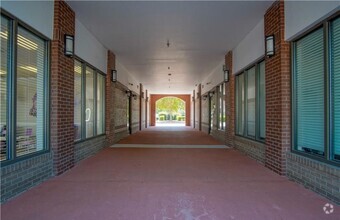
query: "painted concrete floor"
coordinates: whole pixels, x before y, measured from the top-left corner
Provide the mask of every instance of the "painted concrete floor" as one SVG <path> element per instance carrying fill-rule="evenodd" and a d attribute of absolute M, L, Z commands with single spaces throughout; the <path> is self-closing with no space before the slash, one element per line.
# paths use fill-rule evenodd
<path fill-rule="evenodd" d="M 3 220 L 107 220 L 117 219 L 132 220 L 213 220 L 236 219 L 297 219 L 301 220 L 310 219 L 340 219 L 340 207 L 335 205 L 333 214 L 326 215 L 323 210 L 323 206 L 330 201 L 274 173 L 255 161 L 232 149 L 172 149 L 130 148 L 107 148 L 90 158 L 85 160 L 65 174 L 54 178 L 30 190 L 16 198 L 2 205 L 1 215 Z"/>
<path fill-rule="evenodd" d="M 118 142 L 118 144 L 143 144 L 158 145 L 163 144 L 170 145 L 220 145 L 224 143 L 222 143 L 211 136 L 199 131 L 195 130 L 190 127 L 180 126 L 176 127 L 172 126 L 165 127 L 161 126 L 161 127 L 155 126 L 157 127 L 151 127 L 145 130 L 136 133 L 125 138 Z"/>

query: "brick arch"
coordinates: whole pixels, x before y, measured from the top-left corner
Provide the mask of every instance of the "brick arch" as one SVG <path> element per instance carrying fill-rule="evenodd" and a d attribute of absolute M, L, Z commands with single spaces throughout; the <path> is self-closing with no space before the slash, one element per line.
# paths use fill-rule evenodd
<path fill-rule="evenodd" d="M 150 97 L 150 124 L 151 126 L 155 126 L 156 124 L 156 102 L 160 99 L 166 97 L 173 97 L 178 98 L 184 101 L 185 103 L 185 109 L 186 115 L 185 124 L 186 126 L 190 126 L 190 103 L 191 105 L 190 99 L 190 95 L 182 95 L 164 94 L 151 94 Z"/>

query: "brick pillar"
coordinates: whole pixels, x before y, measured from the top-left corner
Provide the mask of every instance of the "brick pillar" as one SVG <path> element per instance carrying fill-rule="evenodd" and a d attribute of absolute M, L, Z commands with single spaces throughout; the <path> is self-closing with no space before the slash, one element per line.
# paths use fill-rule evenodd
<path fill-rule="evenodd" d="M 142 112 L 143 112 L 142 105 L 143 107 L 142 103 L 144 99 L 143 94 L 143 86 L 140 82 L 139 88 L 140 86 L 140 91 L 139 95 L 140 93 L 139 100 L 139 130 L 142 130 L 142 117 L 143 119 Z"/>
<path fill-rule="evenodd" d="M 108 50 L 107 59 L 107 65 L 106 86 L 106 92 L 105 99 L 106 97 L 105 108 L 105 125 L 106 131 L 107 145 L 110 146 L 114 144 L 115 133 L 114 112 L 114 101 L 115 87 L 115 83 L 112 82 L 111 77 L 111 70 L 115 69 L 116 65 L 115 60 L 115 56 L 113 52 L 109 51 Z"/>
<path fill-rule="evenodd" d="M 145 128 L 149 127 L 148 126 L 148 90 L 146 90 L 145 93 Z"/>
<path fill-rule="evenodd" d="M 235 76 L 232 71 L 232 51 L 229 51 L 225 56 L 225 64 L 227 68 L 229 71 L 229 80 L 230 81 L 225 84 L 225 88 L 226 100 L 225 99 L 226 105 L 226 145 L 230 147 L 234 147 L 235 127 L 235 101 L 234 103 L 235 97 Z"/>
<path fill-rule="evenodd" d="M 63 1 L 54 1 L 54 22 L 53 39 L 51 45 L 51 113 L 50 117 L 51 127 L 51 147 L 53 155 L 53 162 L 54 174 L 58 175 L 73 167 L 75 162 L 74 159 L 74 102 L 74 59 L 64 55 L 64 34 L 75 35 L 75 14 L 69 6 Z"/>
<path fill-rule="evenodd" d="M 197 110 L 196 113 L 198 121 L 198 130 L 201 131 L 202 129 L 202 99 L 201 95 L 202 97 L 201 90 L 202 86 L 203 85 L 199 84 L 197 90 L 198 90 L 197 93 L 197 99 L 199 100 L 195 100 L 198 102 L 198 109 L 195 110 Z M 198 110 L 198 114 L 197 112 Z"/>
<path fill-rule="evenodd" d="M 276 1 L 267 11 L 264 18 L 265 20 L 265 36 L 274 35 L 275 39 L 275 56 L 268 58 L 267 56 L 265 61 L 266 79 L 266 160 L 265 165 L 270 169 L 281 175 L 284 175 L 286 170 L 286 153 L 290 148 L 291 145 L 290 140 L 291 124 L 290 126 L 290 113 L 291 109 L 290 100 L 290 48 L 289 43 L 284 40 L 284 26 L 285 22 L 284 15 L 284 1 Z"/>
<path fill-rule="evenodd" d="M 192 127 L 195 128 L 195 113 L 196 115 L 195 110 L 196 106 L 195 105 L 195 99 L 196 101 L 195 96 L 195 90 L 193 90 L 192 101 L 192 115 L 193 113 L 192 119 L 193 117 L 192 124 L 193 122 Z"/>

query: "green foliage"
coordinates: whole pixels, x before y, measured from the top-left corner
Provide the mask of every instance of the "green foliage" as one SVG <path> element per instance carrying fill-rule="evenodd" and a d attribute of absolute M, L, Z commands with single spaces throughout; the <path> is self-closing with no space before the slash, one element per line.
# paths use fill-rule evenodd
<path fill-rule="evenodd" d="M 184 112 L 185 110 L 185 102 L 182 100 L 178 98 L 172 97 L 166 97 L 161 99 L 156 102 L 156 111 L 159 115 L 160 112 L 164 113 L 165 111 L 166 113 L 171 115 L 172 116 L 181 112 Z M 172 118 L 173 120 L 173 117 Z"/>
<path fill-rule="evenodd" d="M 162 116 L 159 117 L 160 121 L 164 121 L 165 118 L 163 114 Z"/>
<path fill-rule="evenodd" d="M 185 116 L 177 116 L 177 121 L 185 121 Z"/>

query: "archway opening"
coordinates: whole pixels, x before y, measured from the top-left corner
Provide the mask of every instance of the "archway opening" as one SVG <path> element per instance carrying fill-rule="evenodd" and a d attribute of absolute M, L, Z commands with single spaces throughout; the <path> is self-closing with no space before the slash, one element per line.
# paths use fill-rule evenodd
<path fill-rule="evenodd" d="M 165 97 L 156 101 L 156 126 L 185 126 L 186 118 L 186 106 L 185 101 L 179 98 L 175 97 Z"/>

